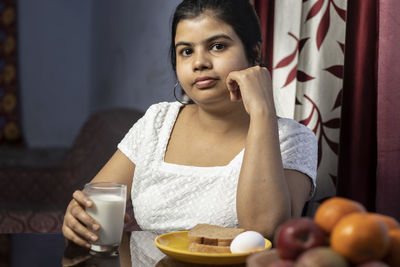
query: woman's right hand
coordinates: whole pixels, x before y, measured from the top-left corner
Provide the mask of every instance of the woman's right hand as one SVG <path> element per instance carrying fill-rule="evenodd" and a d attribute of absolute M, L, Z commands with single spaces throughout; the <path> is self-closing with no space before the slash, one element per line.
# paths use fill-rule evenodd
<path fill-rule="evenodd" d="M 85 208 L 89 208 L 93 205 L 93 201 L 85 194 L 81 191 L 78 190 L 73 193 L 73 199 L 69 204 L 66 211 L 64 218 L 62 229 L 63 235 L 69 240 L 70 240 L 78 245 L 90 248 L 90 242 L 95 242 L 99 237 L 92 231 L 97 231 L 101 228 L 98 222 L 97 222 L 91 217 L 86 213 Z"/>

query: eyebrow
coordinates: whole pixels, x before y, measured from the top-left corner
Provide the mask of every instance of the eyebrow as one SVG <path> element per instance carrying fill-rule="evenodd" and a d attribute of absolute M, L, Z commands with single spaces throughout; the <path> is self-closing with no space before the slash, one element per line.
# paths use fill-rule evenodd
<path fill-rule="evenodd" d="M 215 35 L 208 38 L 204 41 L 203 42 L 203 43 L 207 43 L 212 42 L 218 39 L 225 39 L 231 41 L 233 41 L 233 39 L 227 35 L 225 34 L 217 34 L 219 35 Z M 184 42 L 183 41 L 176 43 L 175 48 L 175 49 L 179 46 L 191 46 L 194 44 L 190 42 Z"/>

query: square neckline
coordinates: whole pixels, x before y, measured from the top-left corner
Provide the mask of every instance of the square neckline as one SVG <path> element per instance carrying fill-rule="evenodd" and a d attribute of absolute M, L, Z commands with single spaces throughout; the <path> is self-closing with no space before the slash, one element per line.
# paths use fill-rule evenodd
<path fill-rule="evenodd" d="M 172 167 L 186 169 L 192 169 L 203 170 L 216 169 L 227 168 L 235 162 L 244 152 L 245 148 L 244 148 L 231 159 L 226 165 L 204 166 L 186 165 L 174 163 L 166 162 L 165 159 L 166 151 L 169 141 L 171 137 L 172 131 L 174 127 L 178 117 L 181 109 L 184 105 L 181 103 L 177 102 L 173 102 L 172 105 L 173 109 L 170 116 L 174 118 L 172 122 L 172 119 L 170 124 L 169 122 L 166 130 L 167 132 L 165 136 L 162 141 L 161 149 L 160 154 L 161 152 L 161 164 L 167 167 Z"/>

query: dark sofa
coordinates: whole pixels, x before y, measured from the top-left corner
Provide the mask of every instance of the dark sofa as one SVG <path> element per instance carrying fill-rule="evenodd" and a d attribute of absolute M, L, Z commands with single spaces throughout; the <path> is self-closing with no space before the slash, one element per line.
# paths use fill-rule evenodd
<path fill-rule="evenodd" d="M 0 233 L 43 232 L 60 232 L 65 209 L 70 200 L 75 189 L 81 189 L 85 183 L 92 179 L 115 151 L 118 143 L 132 126 L 143 114 L 137 110 L 129 109 L 111 109 L 104 111 L 98 112 L 91 116 L 82 128 L 71 148 L 64 153 L 57 150 L 47 153 L 43 151 L 34 151 L 27 149 L 21 149 L 17 152 L 9 153 L 6 164 L 0 164 Z M 24 157 L 17 160 L 11 159 L 17 155 L 22 155 L 31 159 L 36 157 L 36 161 L 43 161 L 42 166 L 32 166 L 24 162 Z M 127 230 L 140 230 L 135 221 L 133 220 L 125 226 Z M 129 203 L 127 209 L 133 219 L 132 207 Z M 4 150 L 2 156 L 4 157 Z"/>

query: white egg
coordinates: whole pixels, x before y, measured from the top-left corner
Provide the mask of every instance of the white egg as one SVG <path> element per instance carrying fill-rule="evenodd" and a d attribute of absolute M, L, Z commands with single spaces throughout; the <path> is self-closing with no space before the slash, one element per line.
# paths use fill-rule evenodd
<path fill-rule="evenodd" d="M 263 236 L 257 232 L 253 231 L 246 231 L 236 236 L 232 241 L 230 247 L 230 249 L 232 253 L 238 253 L 251 251 L 253 250 L 265 248 L 265 240 Z"/>

